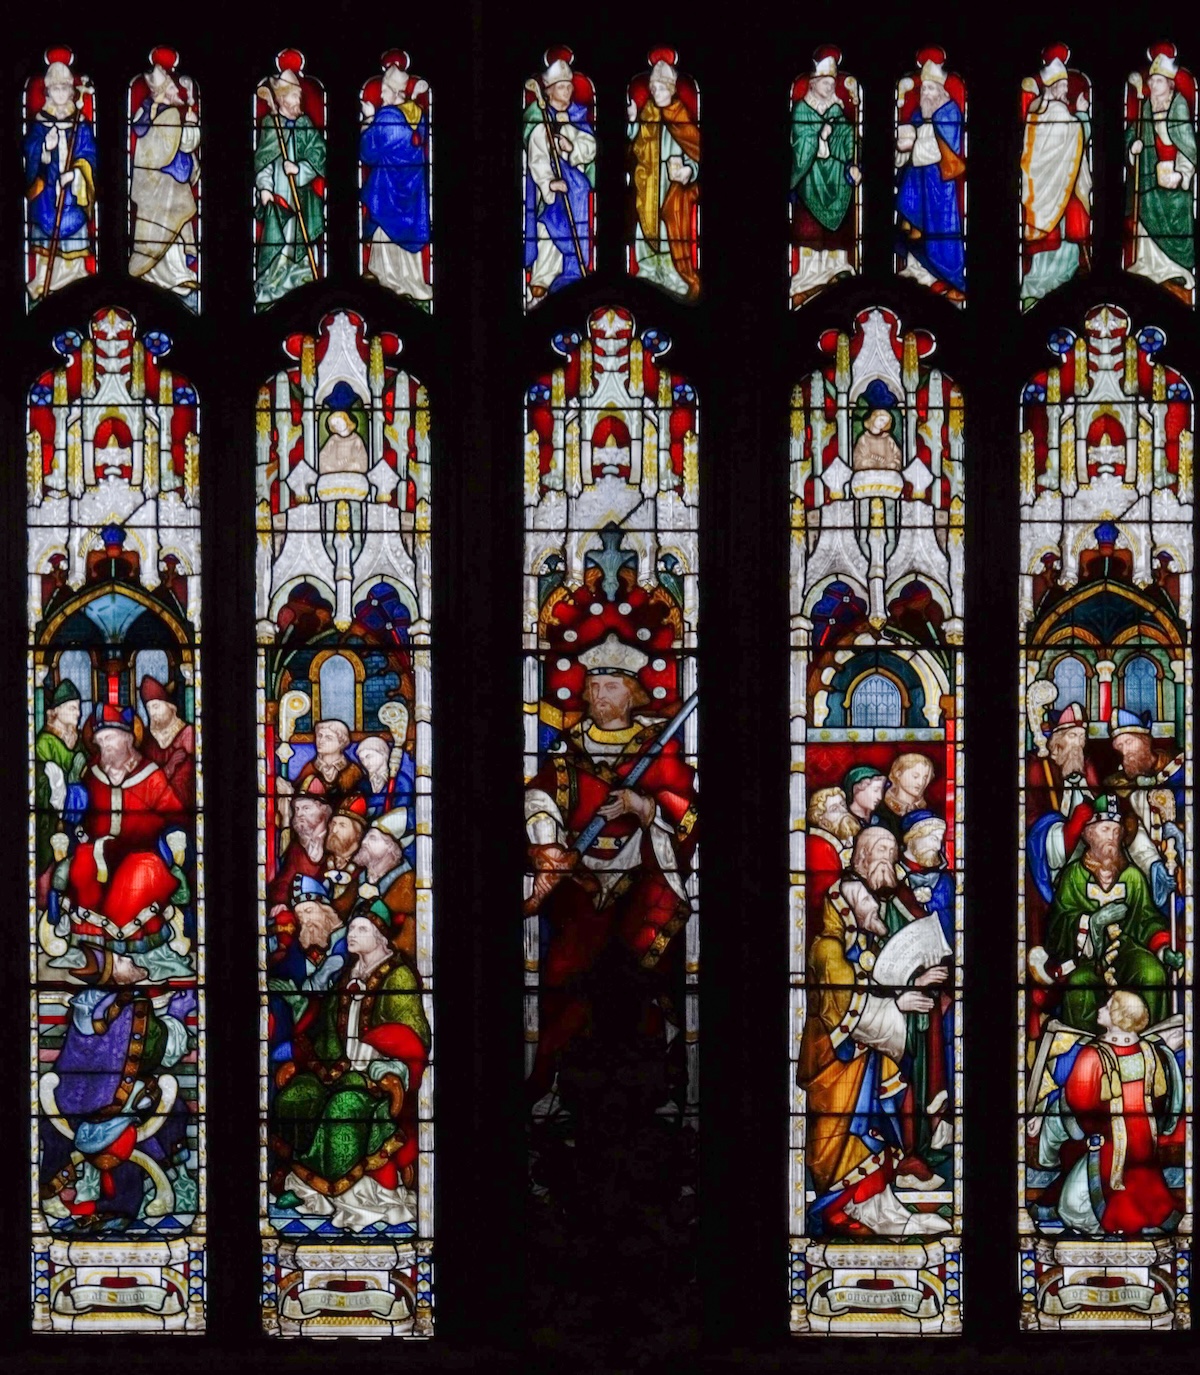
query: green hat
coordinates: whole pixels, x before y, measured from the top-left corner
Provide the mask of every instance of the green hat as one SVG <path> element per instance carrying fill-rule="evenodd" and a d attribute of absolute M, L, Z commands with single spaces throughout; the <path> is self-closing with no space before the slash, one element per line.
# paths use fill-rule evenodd
<path fill-rule="evenodd" d="M 873 766 L 864 764 L 851 766 L 844 777 L 842 787 L 848 804 L 854 801 L 854 791 L 857 785 L 863 781 L 876 777 L 886 778 L 886 774 Z"/>
<path fill-rule="evenodd" d="M 62 679 L 55 687 L 50 697 L 49 704 L 50 709 L 55 709 L 69 702 L 81 700 L 81 695 L 76 685 L 69 679 Z"/>

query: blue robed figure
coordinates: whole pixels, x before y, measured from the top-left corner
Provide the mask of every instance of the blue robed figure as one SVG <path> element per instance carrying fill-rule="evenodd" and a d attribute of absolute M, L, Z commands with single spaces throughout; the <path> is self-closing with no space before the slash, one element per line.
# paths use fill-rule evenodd
<path fill-rule="evenodd" d="M 897 129 L 899 257 L 909 260 L 901 275 L 912 275 L 929 287 L 941 282 L 952 298 L 962 299 L 966 289 L 964 228 L 960 204 L 960 181 L 966 170 L 963 155 L 963 112 L 945 87 L 946 74 L 938 61 L 926 60 L 922 67 L 920 101 L 908 122 Z"/>
<path fill-rule="evenodd" d="M 75 77 L 63 61 L 54 60 L 47 67 L 44 105 L 31 122 L 23 142 L 25 185 L 29 219 L 29 241 L 36 260 L 28 288 L 31 297 L 38 300 L 44 293 L 52 245 L 55 259 L 52 286 L 55 290 L 87 274 L 87 258 L 91 251 L 91 209 L 95 196 L 96 143 L 92 124 L 76 109 L 76 102 L 84 97 L 76 90 Z"/>
<path fill-rule="evenodd" d="M 552 61 L 541 77 L 546 109 L 535 100 L 526 107 L 523 133 L 526 152 L 525 204 L 525 265 L 531 300 L 536 301 L 582 277 L 591 261 L 591 199 L 597 143 L 587 107 L 575 99 L 573 70 L 561 55 Z M 546 123 L 554 128 L 555 142 L 552 150 Z"/>
<path fill-rule="evenodd" d="M 380 108 L 373 113 L 365 108 L 367 120 L 360 136 L 359 155 L 364 174 L 361 201 L 364 211 L 363 237 L 369 254 L 363 273 L 399 294 L 420 301 L 429 301 L 433 293 L 422 251 L 430 244 L 429 113 L 414 97 L 428 89 L 423 80 L 414 83 L 411 95 L 407 94 L 410 78 L 406 68 L 394 63 L 386 68 L 381 84 Z"/>

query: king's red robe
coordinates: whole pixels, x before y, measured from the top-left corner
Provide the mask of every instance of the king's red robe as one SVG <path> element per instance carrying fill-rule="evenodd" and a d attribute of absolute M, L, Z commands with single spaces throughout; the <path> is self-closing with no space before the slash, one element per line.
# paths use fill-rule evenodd
<path fill-rule="evenodd" d="M 636 784 L 635 791 L 654 800 L 657 814 L 650 826 L 659 828 L 669 845 L 670 863 L 664 868 L 647 827 L 627 813 L 608 821 L 573 872 L 563 878 L 541 904 L 540 911 L 551 931 L 540 962 L 541 1002 L 537 1057 L 530 1078 L 530 1094 L 537 1097 L 549 1089 L 560 1053 L 590 1020 L 590 1002 L 578 985 L 606 949 L 615 944 L 644 969 L 656 968 L 691 910 L 682 892 L 697 839 L 695 772 L 683 759 L 678 738 L 671 739 Z M 564 845 L 570 846 L 625 778 L 665 723 L 642 723 L 616 756 L 594 757 L 587 751 L 582 724 L 567 734 L 565 753 L 550 757 L 528 786 L 553 799 L 565 830 Z M 613 860 L 641 830 L 639 861 L 603 890 L 594 867 Z"/>

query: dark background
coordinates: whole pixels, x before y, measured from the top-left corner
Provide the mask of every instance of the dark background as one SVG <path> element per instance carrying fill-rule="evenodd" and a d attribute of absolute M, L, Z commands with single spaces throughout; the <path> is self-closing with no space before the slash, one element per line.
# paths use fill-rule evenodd
<path fill-rule="evenodd" d="M 1200 68 L 1200 24 L 1128 16 L 1107 28 L 1100 10 L 1010 15 L 965 5 L 953 14 L 789 7 L 781 16 L 740 3 L 733 12 L 550 11 L 447 0 L 389 18 L 384 8 L 329 0 L 319 11 L 269 4 L 140 12 L 66 6 L 11 22 L 0 59 L 0 710 L 11 742 L 0 758 L 0 908 L 10 915 L 3 1007 L 8 1188 L 0 1195 L 0 1328 L 6 1365 L 31 1370 L 1042 1368 L 1098 1371 L 1196 1359 L 1191 1334 L 1019 1335 L 1015 1243 L 1017 400 L 1025 377 L 1046 364 L 1045 336 L 1105 298 L 1167 330 L 1166 360 L 1200 382 L 1196 315 L 1164 292 L 1120 273 L 1122 88 L 1147 43 L 1164 36 L 1181 43 L 1181 60 Z M 403 363 L 429 387 L 434 422 L 437 1337 L 432 1343 L 270 1341 L 259 1333 L 256 931 L 254 862 L 253 403 L 282 343 L 335 307 L 356 310 L 405 339 Z M 27 1312 L 24 390 L 51 358 L 50 338 L 114 303 L 176 341 L 169 362 L 200 390 L 206 640 L 203 649 L 208 971 L 209 1332 L 200 1338 L 31 1336 Z M 817 364 L 816 338 L 880 303 L 938 338 L 937 363 L 963 387 L 967 405 L 965 1334 L 959 1340 L 791 1339 L 787 1333 L 787 436 L 790 387 Z M 674 337 L 668 365 L 695 383 L 701 399 L 703 848 L 701 1206 L 694 1267 L 618 1251 L 586 1266 L 567 1264 L 530 1244 L 526 1223 L 522 1083 L 520 666 L 522 388 L 552 363 L 549 338 L 610 301 Z M 621 234 L 625 84 L 649 48 L 674 43 L 703 100 L 702 298 L 693 308 L 625 278 Z M 200 87 L 204 123 L 203 317 L 125 275 L 125 90 L 150 48 L 169 43 Z M 25 317 L 19 127 L 22 86 L 49 43 L 68 43 L 97 87 L 101 272 Z M 520 89 L 549 44 L 567 42 L 598 87 L 598 274 L 521 314 Z M 788 90 L 815 47 L 836 40 L 866 93 L 864 276 L 833 288 L 795 316 L 787 311 Z M 969 86 L 969 308 L 959 311 L 892 273 L 890 132 L 894 81 L 912 69 L 916 47 L 941 43 Z M 251 106 L 276 52 L 297 45 L 329 96 L 329 275 L 256 318 L 251 307 Z M 395 45 L 434 88 L 435 312 L 431 318 L 359 278 L 355 171 L 358 89 Z M 1096 246 L 1091 273 L 1022 317 L 1017 310 L 1019 83 L 1035 72 L 1042 46 L 1057 39 L 1093 81 Z"/>

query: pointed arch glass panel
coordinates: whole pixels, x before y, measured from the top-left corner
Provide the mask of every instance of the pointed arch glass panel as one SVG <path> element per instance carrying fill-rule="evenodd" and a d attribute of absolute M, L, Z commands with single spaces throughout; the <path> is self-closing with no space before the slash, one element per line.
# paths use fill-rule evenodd
<path fill-rule="evenodd" d="M 960 307 L 966 303 L 967 153 L 967 90 L 962 78 L 947 69 L 944 49 L 930 46 L 917 52 L 917 70 L 901 78 L 896 89 L 894 153 L 896 172 L 895 226 L 896 236 L 895 264 L 898 275 L 911 278 Z"/>
<path fill-rule="evenodd" d="M 88 77 L 79 72 L 71 48 L 55 47 L 45 50 L 45 70 L 29 79 L 24 92 L 23 153 L 25 205 L 25 276 L 27 309 L 72 283 L 97 273 L 97 200 L 98 190 L 95 91 Z"/>
<path fill-rule="evenodd" d="M 700 91 L 695 80 L 681 69 L 675 49 L 655 48 L 648 54 L 649 69 L 632 78 L 627 89 L 626 166 L 627 219 L 632 229 L 626 249 L 629 274 L 689 303 L 699 299 L 701 288 L 701 179 Z"/>
<path fill-rule="evenodd" d="M 1194 75 L 1179 64 L 1176 45 L 1161 41 L 1147 50 L 1147 64 L 1127 77 L 1125 92 L 1125 207 L 1123 266 L 1127 271 L 1156 283 L 1189 306 L 1195 301 L 1196 137 L 1197 93 Z"/>
<path fill-rule="evenodd" d="M 431 720 L 430 412 L 425 387 L 398 364 L 400 338 L 369 331 L 361 316 L 338 310 L 323 317 L 316 332 L 288 338 L 283 366 L 260 388 L 256 418 L 256 602 L 258 657 L 261 1065 L 263 1320 L 269 1334 L 284 1336 L 429 1336 L 433 1325 L 433 1166 Z"/>
<path fill-rule="evenodd" d="M 560 44 L 545 51 L 541 72 L 525 81 L 521 132 L 523 168 L 523 302 L 528 312 L 550 295 L 590 275 L 595 269 L 596 209 L 596 98 L 593 82 L 575 68 L 573 50 Z"/>
<path fill-rule="evenodd" d="M 1021 155 L 1021 307 L 1024 312 L 1058 287 L 1089 271 L 1092 248 L 1092 85 L 1085 74 L 1069 66 L 1070 50 L 1064 43 L 1047 46 L 1036 74 L 1021 81 L 1022 148 Z"/>
<path fill-rule="evenodd" d="M 1153 325 L 1137 329 L 1124 309 L 1102 304 L 1086 314 L 1081 334 L 1059 327 L 1048 338 L 1053 362 L 1029 378 L 1021 399 L 1020 775 L 1022 785 L 1017 1045 L 1021 1074 L 1019 1246 L 1022 1327 L 1040 1331 L 1187 1328 L 1191 1252 L 1193 969 L 1192 754 L 1193 395 L 1189 382 L 1164 360 L 1165 334 Z M 1086 695 L 1065 701 L 1058 672 L 1064 652 L 1086 669 Z"/>
<path fill-rule="evenodd" d="M 960 1253 L 963 1236 L 961 982 L 963 948 L 964 406 L 959 387 L 933 363 L 934 338 L 905 328 L 893 311 L 874 306 L 858 313 L 848 332 L 828 331 L 819 338 L 823 361 L 793 392 L 791 418 L 791 785 L 790 1142 L 791 1328 L 797 1333 L 879 1336 L 960 1332 L 962 1319 Z"/>
<path fill-rule="evenodd" d="M 196 1333 L 206 1326 L 205 953 L 201 763 L 201 600 L 198 400 L 194 387 L 166 364 L 172 340 L 160 331 L 141 331 L 127 310 L 98 311 L 84 335 L 68 329 L 53 340 L 58 359 L 30 387 L 27 414 L 31 937 L 33 978 L 33 1325 L 40 1332 Z"/>
<path fill-rule="evenodd" d="M 265 310 L 299 286 L 324 278 L 326 247 L 326 101 L 323 85 L 305 72 L 305 56 L 296 49 L 285 49 L 276 57 L 276 72 L 259 82 L 254 96 L 254 295 L 256 312 Z"/>
<path fill-rule="evenodd" d="M 178 73 L 179 54 L 169 47 L 157 47 L 150 52 L 148 70 L 134 77 L 129 88 L 128 127 L 130 274 L 169 292 L 195 314 L 200 312 L 201 174 L 201 117 L 199 89 L 192 78 Z"/>
<path fill-rule="evenodd" d="M 826 45 L 815 51 L 812 71 L 795 79 L 791 94 L 791 179 L 790 204 L 791 238 L 788 262 L 790 304 L 796 310 L 835 281 L 852 277 L 861 270 L 862 173 L 861 168 L 863 93 L 857 80 L 841 68 L 841 49 Z"/>
<path fill-rule="evenodd" d="M 526 553 L 523 610 L 526 873 L 524 888 L 526 1085 L 532 1194 L 560 1209 L 567 1225 L 587 1209 L 594 1184 L 585 1161 L 631 1135 L 651 1144 L 664 1189 L 686 1209 L 694 1198 L 698 1087 L 699 994 L 697 736 L 699 425 L 697 396 L 690 382 L 664 365 L 670 339 L 658 328 L 638 332 L 630 311 L 612 305 L 591 314 L 584 333 L 569 331 L 553 340 L 561 361 L 529 386 L 525 400 L 524 504 Z M 636 1080 L 655 1091 L 606 1088 L 601 1102 L 594 1067 L 617 1063 L 635 1045 Z"/>
<path fill-rule="evenodd" d="M 367 81 L 360 92 L 359 174 L 361 273 L 365 280 L 374 282 L 430 311 L 433 298 L 432 231 L 432 94 L 428 82 L 411 72 L 408 54 L 396 48 L 382 54 L 382 74 Z"/>

